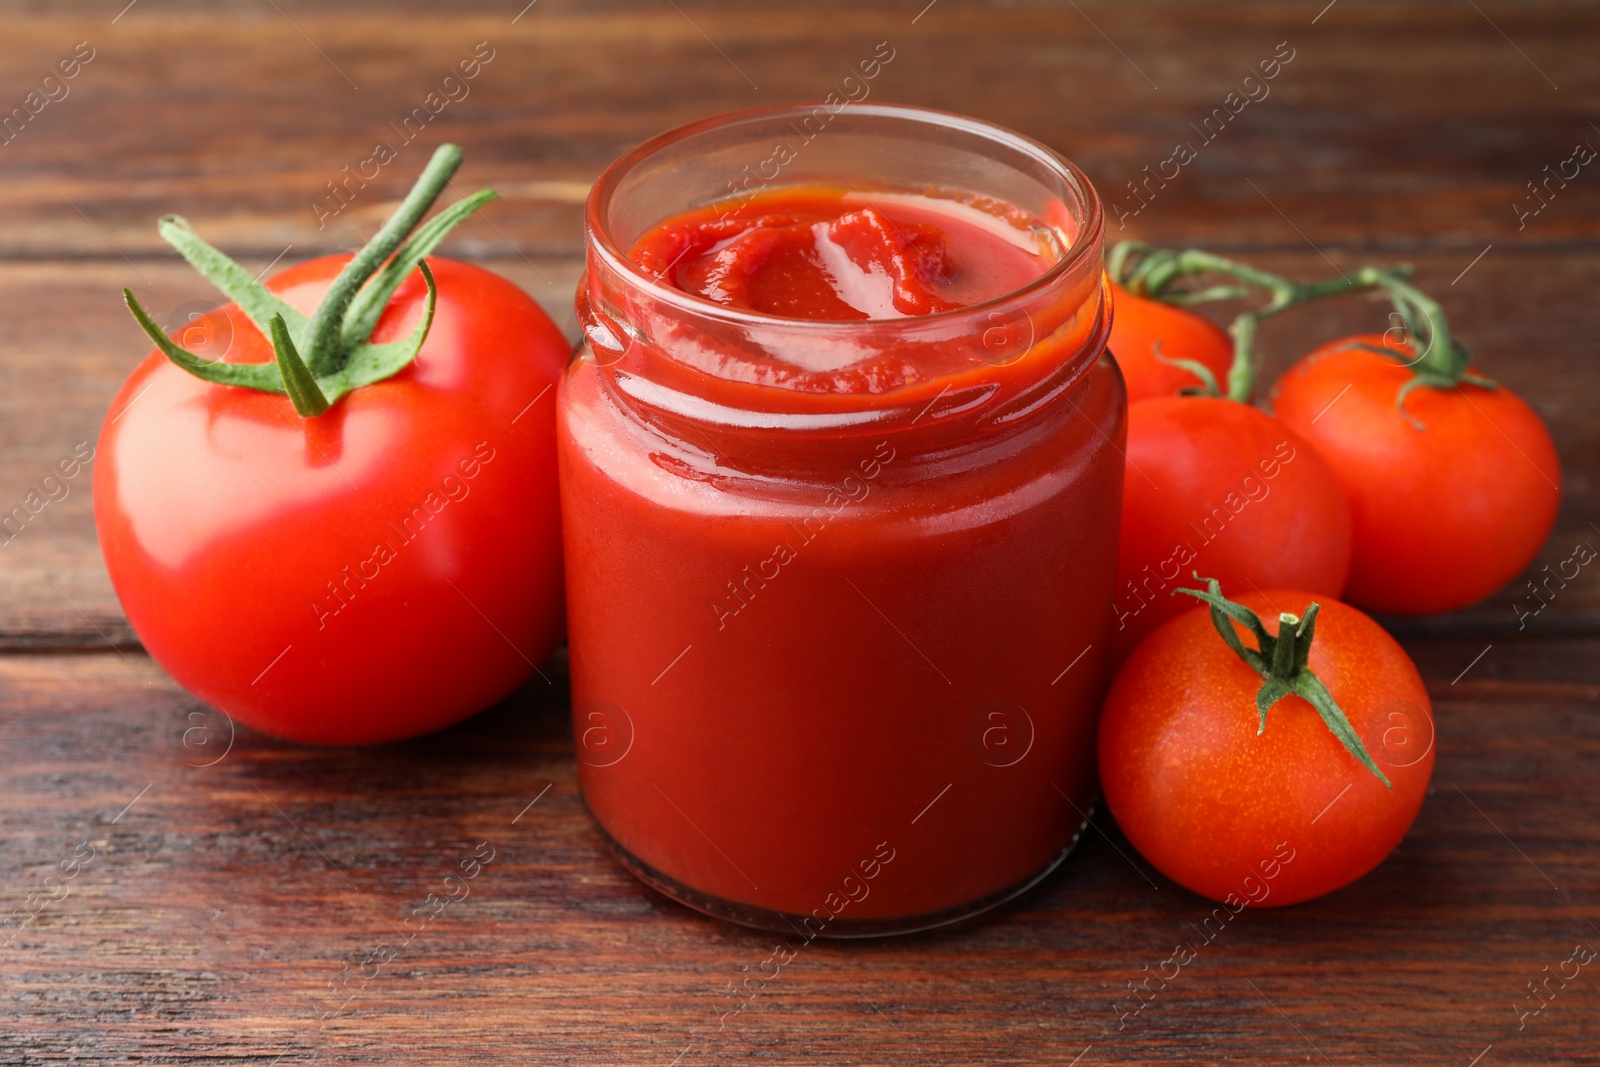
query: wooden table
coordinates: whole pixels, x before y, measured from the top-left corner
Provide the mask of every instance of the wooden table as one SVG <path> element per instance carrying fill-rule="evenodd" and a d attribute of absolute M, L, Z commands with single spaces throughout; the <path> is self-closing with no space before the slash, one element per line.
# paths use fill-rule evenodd
<path fill-rule="evenodd" d="M 695 916 L 636 884 L 604 855 L 577 795 L 564 697 L 539 685 L 456 729 L 413 743 L 360 751 L 313 750 L 230 729 L 144 657 L 114 598 L 96 548 L 84 473 L 0 551 L 0 895 L 19 907 L 75 849 L 95 854 L 0 954 L 0 1063 L 707 1063 L 1388 1063 L 1600 1063 L 1600 967 L 1585 968 L 1519 1028 L 1529 989 L 1585 944 L 1600 948 L 1600 568 L 1587 568 L 1522 630 L 1513 609 L 1522 581 L 1464 613 L 1395 626 L 1427 677 L 1439 723 L 1435 786 L 1409 838 L 1378 871 L 1329 900 L 1239 915 L 1143 1012 L 1119 1029 L 1130 983 L 1158 965 L 1209 909 L 1140 862 L 1105 815 L 1069 864 L 1024 900 L 970 926 L 882 943 L 810 945 L 736 1015 L 726 991 L 768 959 L 776 939 Z M 20 502 L 55 462 L 95 436 L 115 387 L 148 349 L 117 296 L 129 284 L 161 320 L 216 298 L 156 237 L 154 218 L 178 210 L 253 269 L 355 246 L 390 209 L 434 144 L 449 138 L 467 150 L 462 182 L 506 195 L 452 238 L 449 250 L 508 274 L 570 325 L 584 189 L 608 160 L 646 136 L 692 118 L 757 103 L 824 96 L 881 40 L 895 50 L 871 97 L 967 112 L 1024 130 L 1071 155 L 1126 212 L 1138 206 L 1124 184 L 1164 158 L 1283 41 L 1293 60 L 1115 236 L 1200 244 L 1309 276 L 1371 260 L 1410 259 L 1488 370 L 1545 414 L 1563 454 L 1568 495 L 1558 528 L 1534 569 L 1599 544 L 1600 173 L 1591 165 L 1536 207 L 1528 188 L 1585 142 L 1600 146 L 1600 18 L 1593 5 L 1302 0 L 1259 4 L 759 4 L 497 0 L 464 4 L 253 2 L 218 10 L 176 0 L 0 4 L 0 106 L 9 110 L 78 44 L 93 56 L 0 153 L 0 506 Z M 494 57 L 363 195 L 319 228 L 317 200 L 485 40 Z M 496 857 L 461 900 L 406 944 L 396 926 L 481 841 Z M 1349 325 L 1350 308 L 1311 311 L 1265 336 L 1273 367 Z"/>

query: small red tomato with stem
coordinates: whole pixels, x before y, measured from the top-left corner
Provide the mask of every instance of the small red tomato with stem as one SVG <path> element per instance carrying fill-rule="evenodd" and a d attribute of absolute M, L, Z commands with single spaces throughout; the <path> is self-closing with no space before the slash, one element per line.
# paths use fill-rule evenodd
<path fill-rule="evenodd" d="M 210 334 L 234 339 L 221 361 L 204 358 L 167 338 L 128 292 L 128 307 L 157 346 L 121 387 L 101 432 L 94 488 L 97 528 L 109 573 L 133 627 L 154 659 L 197 697 L 256 729 L 292 740 L 345 744 L 391 741 L 447 727 L 503 697 L 529 676 L 562 635 L 562 585 L 552 390 L 569 352 L 565 338 L 535 302 L 511 283 L 479 267 L 428 256 L 453 226 L 495 195 L 481 192 L 421 221 L 461 160 L 459 149 L 440 148 L 410 195 L 369 244 L 354 256 L 327 256 L 290 268 L 262 284 L 173 216 L 161 221 L 161 234 L 233 301 L 206 317 Z"/>
<path fill-rule="evenodd" d="M 1377 281 L 1371 273 L 1301 284 L 1197 249 L 1178 252 L 1125 243 L 1112 250 L 1110 271 L 1155 298 L 1188 302 L 1239 297 L 1264 289 L 1270 300 L 1234 319 L 1232 355 L 1224 387 L 1204 363 L 1178 360 L 1204 382 L 1194 395 L 1147 399 L 1130 405 L 1112 657 L 1120 663 L 1146 635 L 1184 608 L 1168 594 L 1185 573 L 1198 568 L 1237 588 L 1301 588 L 1322 596 L 1339 596 L 1347 579 L 1350 557 L 1350 513 L 1338 480 L 1310 447 L 1284 424 L 1249 404 L 1255 385 L 1254 337 L 1260 321 L 1303 303 L 1370 289 Z M 1219 277 L 1226 282 L 1206 287 L 1203 279 Z"/>
<path fill-rule="evenodd" d="M 1515 393 L 1473 373 L 1438 304 L 1398 277 L 1387 282 L 1408 338 L 1359 336 L 1332 342 L 1310 353 L 1278 380 L 1270 397 L 1276 416 L 1310 442 L 1341 483 L 1352 509 L 1353 553 L 1346 599 L 1373 610 L 1408 616 L 1449 611 L 1475 603 L 1512 581 L 1535 557 L 1553 528 L 1560 505 L 1562 475 L 1554 442 L 1539 415 Z"/>
<path fill-rule="evenodd" d="M 1365 875 L 1391 853 L 1416 818 L 1431 778 L 1434 761 L 1434 725 L 1427 691 L 1407 654 L 1377 623 L 1353 607 L 1303 591 L 1273 590 L 1227 599 L 1212 579 L 1205 590 L 1182 590 L 1210 606 L 1185 613 L 1154 632 L 1122 667 L 1108 695 L 1097 740 L 1100 775 L 1108 805 L 1131 845 L 1163 874 L 1190 890 L 1233 907 L 1291 905 L 1332 892 Z"/>
<path fill-rule="evenodd" d="M 1134 294 L 1112 282 L 1114 314 L 1108 346 L 1124 376 L 1130 404 L 1150 398 L 1175 396 L 1186 389 L 1201 389 L 1225 375 L 1233 359 L 1233 345 L 1225 331 L 1201 315 L 1171 304 Z M 1202 375 L 1187 364 L 1197 364 L 1210 374 Z"/>

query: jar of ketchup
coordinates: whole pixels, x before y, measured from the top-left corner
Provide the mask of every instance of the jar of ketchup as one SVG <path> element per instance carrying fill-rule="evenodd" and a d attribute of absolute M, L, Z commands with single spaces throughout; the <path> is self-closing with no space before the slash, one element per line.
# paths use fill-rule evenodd
<path fill-rule="evenodd" d="M 1104 686 L 1118 535 L 1126 397 L 1105 347 L 1111 314 L 1102 269 L 1102 206 L 1081 171 L 1043 145 L 978 120 L 909 107 L 846 104 L 763 108 L 702 121 L 659 136 L 617 160 L 596 183 L 587 204 L 587 270 L 576 301 L 586 340 L 560 383 L 559 437 L 575 738 L 586 804 L 621 862 L 650 886 L 707 914 L 809 938 L 905 932 L 951 922 L 1014 897 L 1048 873 L 1078 839 L 1093 802 L 1095 721 Z"/>

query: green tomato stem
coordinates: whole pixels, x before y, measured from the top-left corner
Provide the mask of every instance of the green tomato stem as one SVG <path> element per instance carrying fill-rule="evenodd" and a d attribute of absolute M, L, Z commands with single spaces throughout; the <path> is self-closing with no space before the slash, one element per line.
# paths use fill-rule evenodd
<path fill-rule="evenodd" d="M 373 238 L 349 262 L 330 286 L 307 328 L 306 353 L 307 366 L 317 375 L 327 375 L 343 369 L 347 352 L 340 339 L 345 315 L 362 286 L 395 251 L 425 215 L 462 162 L 462 152 L 454 144 L 445 144 L 438 148 L 404 201 Z"/>
<path fill-rule="evenodd" d="M 329 402 L 319 387 L 313 374 L 302 360 L 290 336 L 283 316 L 274 314 L 269 323 L 276 359 L 286 392 L 300 415 L 308 418 L 323 414 L 330 407 Z"/>
<path fill-rule="evenodd" d="M 1185 307 L 1216 300 L 1243 298 L 1258 290 L 1268 295 L 1267 303 L 1238 315 L 1228 329 L 1234 343 L 1234 356 L 1227 378 L 1226 398 L 1247 404 L 1253 399 L 1259 367 L 1255 351 L 1256 332 L 1262 321 L 1295 307 L 1315 301 L 1382 289 L 1409 276 L 1409 266 L 1387 269 L 1365 266 L 1353 274 L 1301 284 L 1249 265 L 1197 249 L 1176 251 L 1130 241 L 1115 245 L 1108 257 L 1108 272 L 1116 282 L 1137 295 Z M 1200 289 L 1192 288 L 1195 278 L 1219 275 L 1236 283 Z"/>
<path fill-rule="evenodd" d="M 1256 331 L 1262 321 L 1295 307 L 1316 301 L 1379 289 L 1390 275 L 1376 267 L 1363 267 L 1352 275 L 1308 283 L 1297 283 L 1248 268 L 1249 273 L 1261 276 L 1261 285 L 1271 293 L 1271 300 L 1262 307 L 1241 313 L 1230 326 L 1229 331 L 1235 343 L 1234 360 L 1229 369 L 1227 398 L 1246 404 L 1253 399 L 1260 364 L 1255 351 Z"/>
<path fill-rule="evenodd" d="M 1286 695 L 1295 694 L 1309 702 L 1342 745 L 1389 789 L 1393 784 L 1379 769 L 1346 715 L 1308 664 L 1320 605 L 1313 601 L 1300 616 L 1280 612 L 1278 635 L 1269 635 L 1256 612 L 1221 595 L 1220 582 L 1194 574 L 1196 580 L 1207 582 L 1207 589 L 1178 588 L 1172 592 L 1197 598 L 1209 605 L 1211 621 L 1226 644 L 1264 680 L 1256 696 L 1259 715 L 1258 735 L 1264 732 L 1268 710 Z M 1242 643 L 1233 622 L 1243 624 L 1258 641 L 1254 650 Z"/>
<path fill-rule="evenodd" d="M 217 384 L 288 394 L 303 417 L 319 416 L 351 390 L 392 376 L 413 362 L 431 327 L 437 293 L 434 280 L 423 259 L 463 220 L 497 195 L 483 190 L 457 202 L 418 227 L 463 160 L 458 147 L 447 144 L 438 149 L 399 208 L 335 278 L 309 321 L 227 256 L 204 241 L 180 217 L 163 217 L 159 231 L 198 271 L 230 297 L 271 342 L 276 364 L 239 364 L 208 360 L 182 349 L 158 327 L 126 290 L 125 299 L 138 324 L 167 357 L 193 375 Z M 413 270 L 420 270 L 429 290 L 422 322 L 406 340 L 376 345 L 369 337 L 394 293 Z"/>
<path fill-rule="evenodd" d="M 1395 403 L 1400 414 L 1415 430 L 1425 429 L 1424 425 L 1405 410 L 1405 401 L 1411 392 L 1420 387 L 1451 389 L 1463 381 L 1489 389 L 1498 389 L 1497 383 L 1469 371 L 1470 354 L 1453 336 L 1442 306 L 1412 285 L 1405 277 L 1390 272 L 1384 274 L 1381 285 L 1394 304 L 1396 316 L 1400 319 L 1414 357 L 1407 364 L 1414 376 L 1398 390 Z M 1397 354 L 1386 340 L 1384 349 L 1373 348 L 1377 353 L 1394 358 Z"/>

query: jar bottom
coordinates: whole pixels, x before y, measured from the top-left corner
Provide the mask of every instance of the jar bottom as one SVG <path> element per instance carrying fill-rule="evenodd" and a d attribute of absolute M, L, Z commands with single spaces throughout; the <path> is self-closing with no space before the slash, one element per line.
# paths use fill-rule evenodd
<path fill-rule="evenodd" d="M 955 924 L 1001 906 L 1025 894 L 1053 872 L 1076 847 L 1097 806 L 1091 802 L 1086 817 L 1060 852 L 1044 865 L 1015 884 L 975 900 L 948 909 L 904 917 L 864 919 L 835 918 L 826 927 L 807 936 L 805 921 L 816 922 L 811 916 L 782 912 L 714 897 L 683 885 L 636 857 L 610 835 L 590 811 L 591 817 L 606 846 L 619 863 L 641 882 L 675 902 L 712 917 L 740 925 L 781 934 L 796 934 L 803 938 L 858 939 L 916 933 Z"/>

